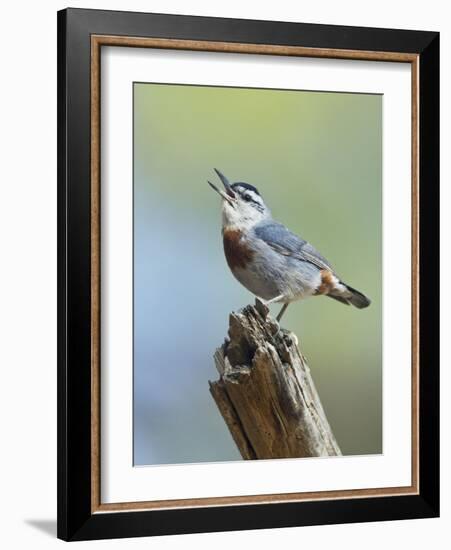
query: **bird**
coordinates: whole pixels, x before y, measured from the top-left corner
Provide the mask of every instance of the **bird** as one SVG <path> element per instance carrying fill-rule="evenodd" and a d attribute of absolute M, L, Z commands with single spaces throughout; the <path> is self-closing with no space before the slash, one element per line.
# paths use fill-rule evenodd
<path fill-rule="evenodd" d="M 273 219 L 271 212 L 256 187 L 248 183 L 239 181 L 232 183 L 215 167 L 216 173 L 223 184 L 224 190 L 219 188 L 208 179 L 208 184 L 222 197 L 222 232 L 224 253 L 229 268 L 236 279 L 248 290 L 267 304 L 282 303 L 282 308 L 276 318 L 279 323 L 290 303 L 314 296 L 326 296 L 346 305 L 352 305 L 360 309 L 368 307 L 371 302 L 369 298 L 359 291 L 342 281 L 326 258 L 317 251 L 310 243 L 293 233 L 284 225 Z"/>

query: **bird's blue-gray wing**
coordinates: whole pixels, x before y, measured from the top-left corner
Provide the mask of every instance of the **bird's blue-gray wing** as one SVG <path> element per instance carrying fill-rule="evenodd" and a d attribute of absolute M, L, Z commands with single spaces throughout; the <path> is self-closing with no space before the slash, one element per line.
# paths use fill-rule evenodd
<path fill-rule="evenodd" d="M 284 225 L 277 222 L 263 222 L 254 227 L 255 235 L 262 240 L 280 254 L 311 263 L 320 269 L 328 269 L 333 271 L 332 265 L 309 243 L 288 230 Z"/>

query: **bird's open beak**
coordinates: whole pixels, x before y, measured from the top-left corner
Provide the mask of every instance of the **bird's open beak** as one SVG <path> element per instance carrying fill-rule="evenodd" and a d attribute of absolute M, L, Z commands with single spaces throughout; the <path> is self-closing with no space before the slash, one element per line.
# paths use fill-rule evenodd
<path fill-rule="evenodd" d="M 209 185 L 228 202 L 233 206 L 236 201 L 235 195 L 230 184 L 228 180 L 220 171 L 215 168 L 215 171 L 218 175 L 224 185 L 225 191 L 221 190 L 215 185 L 212 182 L 208 181 Z"/>

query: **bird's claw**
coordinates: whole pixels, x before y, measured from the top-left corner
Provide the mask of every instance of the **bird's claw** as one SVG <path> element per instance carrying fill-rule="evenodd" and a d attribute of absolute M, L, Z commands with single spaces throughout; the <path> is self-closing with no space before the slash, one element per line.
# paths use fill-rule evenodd
<path fill-rule="evenodd" d="M 287 346 L 287 347 L 291 347 L 294 344 L 297 348 L 299 341 L 298 343 L 298 339 L 296 335 L 290 331 L 286 331 L 284 334 L 284 339 Z"/>
<path fill-rule="evenodd" d="M 278 338 L 282 338 L 285 343 L 287 347 L 291 347 L 293 344 L 298 347 L 298 339 L 296 335 L 292 332 L 284 328 L 277 324 L 277 330 L 271 335 L 273 342 Z"/>

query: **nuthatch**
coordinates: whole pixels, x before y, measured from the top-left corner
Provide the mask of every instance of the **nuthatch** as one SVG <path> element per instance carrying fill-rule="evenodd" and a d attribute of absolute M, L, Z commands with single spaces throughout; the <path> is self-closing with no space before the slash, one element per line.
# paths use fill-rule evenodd
<path fill-rule="evenodd" d="M 347 305 L 351 304 L 360 309 L 370 305 L 370 300 L 358 291 L 341 281 L 330 264 L 313 246 L 290 231 L 283 225 L 273 220 L 271 213 L 258 191 L 254 186 L 244 182 L 238 182 L 231 184 L 221 172 L 215 169 L 224 187 L 223 191 L 209 181 L 210 186 L 222 196 L 222 228 L 224 252 L 228 265 L 236 279 L 252 293 L 264 300 L 266 304 L 282 302 L 283 306 L 277 317 L 279 322 L 290 302 L 317 295 L 325 295 Z"/>

